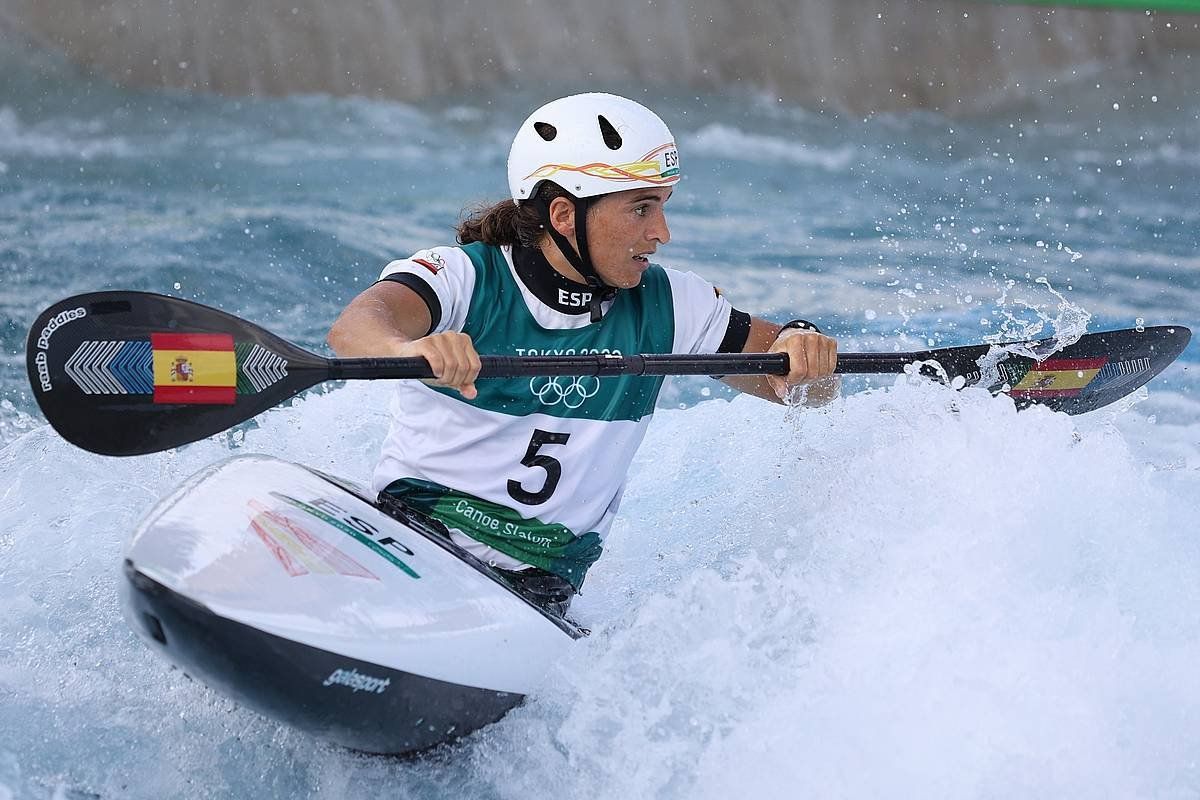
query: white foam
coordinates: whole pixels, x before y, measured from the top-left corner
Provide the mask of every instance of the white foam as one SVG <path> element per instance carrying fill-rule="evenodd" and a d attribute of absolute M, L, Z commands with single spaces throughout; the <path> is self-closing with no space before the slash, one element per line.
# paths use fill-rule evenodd
<path fill-rule="evenodd" d="M 143 512 L 186 475 L 238 448 L 269 452 L 358 480 L 367 476 L 386 423 L 386 386 L 356 384 L 263 414 L 256 428 L 166 454 L 120 460 L 83 455 L 42 427 L 0 449 L 0 718 L 37 733 L 38 745 L 0 733 L 15 766 L 0 773 L 0 785 L 53 780 L 76 789 L 127 796 L 177 795 L 200 783 L 240 794 L 258 792 L 266 772 L 273 792 L 368 798 L 385 790 L 410 796 L 727 797 L 733 788 L 766 796 L 986 795 L 1159 796 L 1187 792 L 1200 686 L 1192 677 L 1200 649 L 1200 549 L 1193 523 L 1200 508 L 1200 448 L 1191 428 L 1150 422 L 1138 410 L 1073 418 L 1040 410 L 1016 413 L 1009 401 L 900 378 L 893 387 L 854 395 L 821 411 L 796 413 L 746 397 L 660 413 L 636 462 L 622 514 L 574 609 L 594 629 L 532 702 L 433 761 L 399 764 L 338 752 L 242 709 L 167 669 L 124 628 L 115 599 L 122 542 Z M 1161 399 L 1198 417 L 1195 399 L 1176 394 Z M 135 789 L 117 775 L 142 775 Z"/>
<path fill-rule="evenodd" d="M 4 105 L 0 110 L 0 152 L 7 156 L 23 156 L 39 158 L 63 158 L 87 161 L 100 157 L 126 158 L 147 155 L 143 149 L 132 147 L 124 136 L 108 135 L 101 124 L 95 120 L 86 122 L 77 119 L 63 118 L 27 125 L 20 120 L 13 108 Z"/>
<path fill-rule="evenodd" d="M 742 161 L 816 167 L 832 172 L 841 172 L 857 158 L 863 158 L 864 154 L 849 145 L 831 149 L 822 148 L 796 140 L 745 132 L 729 125 L 719 124 L 708 124 L 683 141 L 687 152 Z"/>
<path fill-rule="evenodd" d="M 726 796 L 734 790 L 760 796 L 976 796 L 991 793 L 1049 796 L 1158 796 L 1187 788 L 1189 721 L 1200 709 L 1200 684 L 1190 677 L 1200 650 L 1200 550 L 1191 521 L 1200 507 L 1200 474 L 1148 469 L 1117 430 L 1098 422 L 1085 431 L 1062 414 L 1015 413 L 1009 402 L 902 381 L 893 389 L 854 397 L 825 411 L 799 417 L 783 436 L 780 415 L 744 399 L 668 414 L 650 438 L 623 519 L 579 606 L 609 619 L 541 702 L 554 709 L 548 718 L 529 708 L 521 738 L 551 741 L 565 755 L 547 768 L 563 796 L 583 796 L 590 784 L 607 786 L 606 796 Z M 480 765 L 481 773 L 495 766 L 507 743 L 497 731 Z M 515 770 L 532 772 L 547 753 L 536 746 Z"/>

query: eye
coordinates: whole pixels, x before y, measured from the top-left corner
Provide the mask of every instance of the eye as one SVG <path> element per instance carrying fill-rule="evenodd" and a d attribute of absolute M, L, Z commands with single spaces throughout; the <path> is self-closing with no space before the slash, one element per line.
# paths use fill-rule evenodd
<path fill-rule="evenodd" d="M 634 213 L 640 216 L 644 216 L 648 213 L 649 207 L 647 204 L 642 204 L 637 206 L 633 209 Z"/>

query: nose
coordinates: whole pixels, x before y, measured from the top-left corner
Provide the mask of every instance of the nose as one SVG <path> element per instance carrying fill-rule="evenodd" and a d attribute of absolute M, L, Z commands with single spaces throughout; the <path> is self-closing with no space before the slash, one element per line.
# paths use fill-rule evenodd
<path fill-rule="evenodd" d="M 654 223 L 648 232 L 648 238 L 655 240 L 661 244 L 665 244 L 669 242 L 671 237 L 665 214 L 661 208 L 654 216 Z"/>

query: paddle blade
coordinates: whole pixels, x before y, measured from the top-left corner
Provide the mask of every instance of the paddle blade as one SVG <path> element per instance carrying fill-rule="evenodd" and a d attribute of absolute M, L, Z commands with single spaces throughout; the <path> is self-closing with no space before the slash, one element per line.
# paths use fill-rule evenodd
<path fill-rule="evenodd" d="M 210 436 L 259 413 L 327 377 L 327 361 L 289 343 L 252 324 L 224 312 L 184 300 L 150 293 L 114 291 L 84 294 L 62 300 L 44 311 L 34 323 L 27 344 L 27 367 L 34 395 L 45 417 L 64 438 L 81 448 L 104 455 L 125 456 L 156 452 Z"/>
<path fill-rule="evenodd" d="M 1081 414 L 1107 405 L 1131 393 L 1151 380 L 1176 359 L 1190 341 L 1191 332 L 1187 327 L 1173 325 L 1101 332 L 1084 335 L 1079 341 L 1056 352 L 1053 339 L 995 346 L 978 346 L 931 351 L 929 357 L 940 364 L 951 377 L 962 376 L 967 384 L 985 386 L 994 393 L 1002 392 L 1011 396 L 1019 408 L 1041 405 L 1070 414 Z"/>

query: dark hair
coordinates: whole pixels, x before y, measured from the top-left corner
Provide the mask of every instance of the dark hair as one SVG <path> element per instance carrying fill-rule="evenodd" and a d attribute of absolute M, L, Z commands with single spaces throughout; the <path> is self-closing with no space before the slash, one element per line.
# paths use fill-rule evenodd
<path fill-rule="evenodd" d="M 457 240 L 460 245 L 480 242 L 495 246 L 515 246 L 538 247 L 546 231 L 541 208 L 547 208 L 555 198 L 569 195 L 566 191 L 552 182 L 544 181 L 532 200 L 519 204 L 510 198 L 491 205 L 482 204 L 469 209 L 457 229 Z"/>

